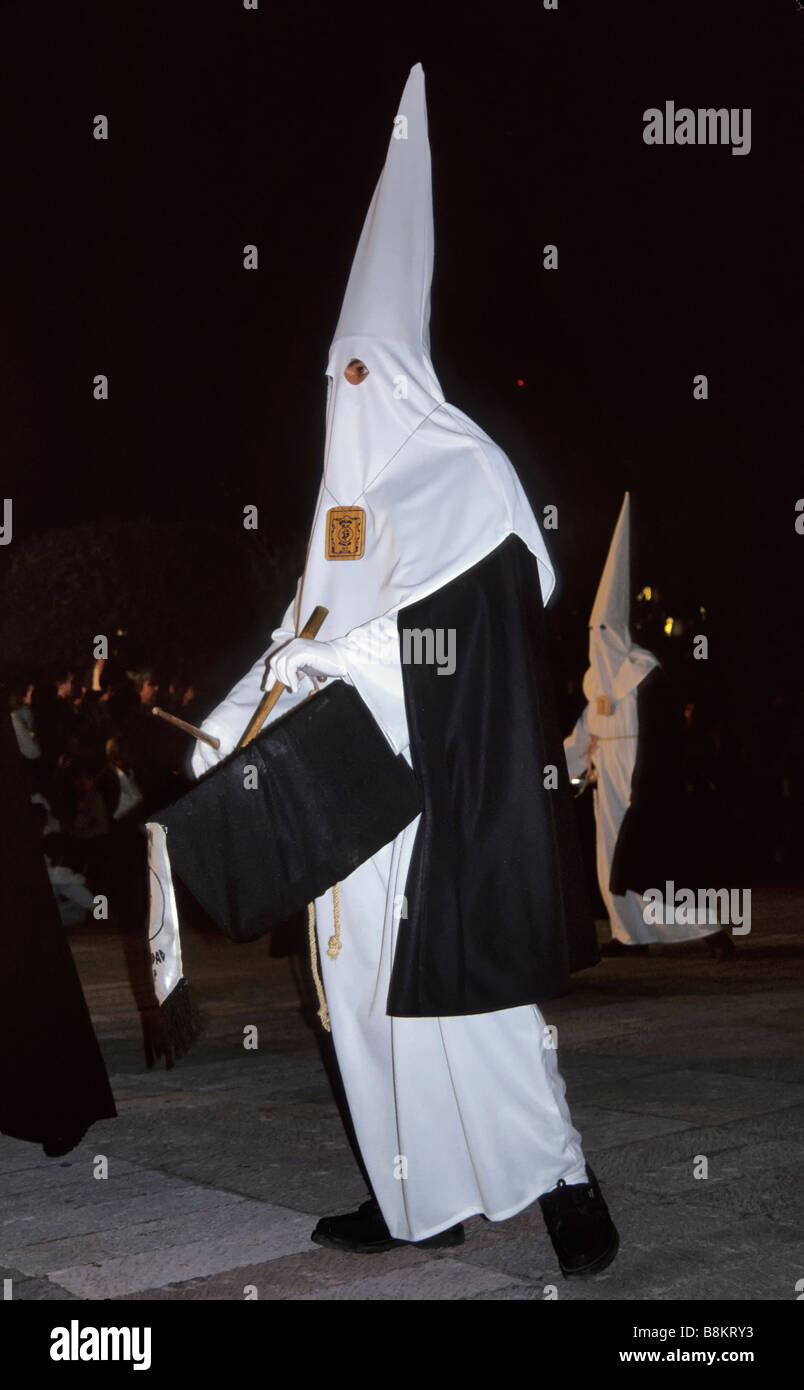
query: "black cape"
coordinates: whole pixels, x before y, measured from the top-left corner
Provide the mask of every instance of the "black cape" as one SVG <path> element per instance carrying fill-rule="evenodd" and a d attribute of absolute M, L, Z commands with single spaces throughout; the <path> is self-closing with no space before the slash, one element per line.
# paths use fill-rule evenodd
<path fill-rule="evenodd" d="M 400 649 L 404 652 L 403 629 L 455 629 L 456 670 L 440 676 L 437 664 L 402 664 L 412 762 L 425 802 L 406 884 L 406 912 L 400 920 L 387 1009 L 392 1016 L 444 1016 L 474 1014 L 539 1002 L 568 991 L 571 972 L 597 963 L 598 955 L 594 926 L 586 897 L 567 772 L 547 660 L 546 627 L 536 560 L 518 537 L 511 536 L 492 553 L 437 592 L 399 612 Z M 558 786 L 545 789 L 545 767 L 555 767 Z"/>
<path fill-rule="evenodd" d="M 2 772 L 2 834 L 0 838 L 0 1059 L 0 1132 L 43 1145 L 47 1154 L 66 1153 L 79 1142 L 92 1122 L 117 1115 L 105 1068 L 70 949 L 50 885 L 32 812 L 23 763 L 7 713 L 0 717 L 0 768 Z"/>
<path fill-rule="evenodd" d="M 695 892 L 715 881 L 710 838 L 701 835 L 690 812 L 690 804 L 684 793 L 684 767 L 683 728 L 679 703 L 667 674 L 657 665 L 637 688 L 638 746 L 631 787 L 631 800 L 621 825 L 610 870 L 610 892 L 621 897 L 629 890 L 642 894 L 656 888 L 664 895 L 666 881 L 673 881 L 677 889 L 686 888 Z"/>

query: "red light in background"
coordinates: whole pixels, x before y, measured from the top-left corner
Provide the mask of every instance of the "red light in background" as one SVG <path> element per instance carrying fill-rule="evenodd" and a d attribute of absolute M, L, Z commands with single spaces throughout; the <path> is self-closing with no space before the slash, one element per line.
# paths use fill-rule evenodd
<path fill-rule="evenodd" d="M 517 383 L 515 383 L 519 386 L 523 386 L 524 384 L 524 380 L 520 378 L 521 379 L 517 379 Z"/>

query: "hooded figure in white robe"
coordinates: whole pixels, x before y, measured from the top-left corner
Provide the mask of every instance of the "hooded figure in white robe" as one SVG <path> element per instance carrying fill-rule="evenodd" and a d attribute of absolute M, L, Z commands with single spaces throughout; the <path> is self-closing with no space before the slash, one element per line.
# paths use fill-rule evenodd
<path fill-rule="evenodd" d="M 630 602 L 630 495 L 625 493 L 589 622 L 589 666 L 583 678 L 583 691 L 588 703 L 564 745 L 570 778 L 578 779 L 593 772 L 597 871 L 600 891 L 607 911 L 614 940 L 625 946 L 644 946 L 653 942 L 672 942 L 716 933 L 718 924 L 696 913 L 646 913 L 641 893 L 625 887 L 628 882 L 640 883 L 665 891 L 664 867 L 678 875 L 680 861 L 672 862 L 678 841 L 677 808 L 670 783 L 653 787 L 652 803 L 661 809 L 656 817 L 631 805 L 640 748 L 640 708 L 644 717 L 662 676 L 657 657 L 633 642 L 629 628 Z M 663 862 L 662 877 L 651 883 L 648 859 Z M 635 832 L 642 817 L 651 820 L 637 849 Z M 670 741 L 667 713 L 658 737 Z M 658 852 L 645 853 L 646 842 L 652 841 Z"/>
<path fill-rule="evenodd" d="M 588 1183 L 580 1137 L 571 1124 L 551 1036 L 534 1001 L 566 990 L 570 971 L 597 959 L 590 919 L 574 893 L 578 875 L 558 858 L 570 785 L 555 790 L 561 735 L 553 734 L 543 671 L 543 607 L 554 585 L 553 569 L 536 520 L 508 458 L 474 422 L 445 402 L 429 355 L 429 306 L 433 259 L 432 192 L 423 71 L 415 66 L 405 87 L 384 166 L 360 238 L 329 357 L 324 471 L 303 574 L 270 649 L 202 724 L 221 744 L 217 753 L 199 742 L 192 762 L 197 775 L 233 749 L 260 699 L 265 667 L 288 687 L 271 716 L 279 718 L 329 677 L 353 683 L 395 751 L 404 755 L 421 781 L 425 810 L 391 842 L 315 903 L 318 950 L 334 1045 L 360 1152 L 391 1236 L 420 1242 L 479 1212 L 496 1221 L 509 1217 L 557 1185 Z M 296 638 L 316 604 L 329 610 L 318 641 Z M 544 700 L 544 718 L 534 719 L 535 699 Z"/>

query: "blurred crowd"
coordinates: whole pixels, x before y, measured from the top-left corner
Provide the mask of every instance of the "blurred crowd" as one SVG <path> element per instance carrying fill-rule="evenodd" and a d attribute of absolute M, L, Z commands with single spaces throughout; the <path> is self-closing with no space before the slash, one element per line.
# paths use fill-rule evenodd
<path fill-rule="evenodd" d="M 141 927 L 145 881 L 143 821 L 190 787 L 191 736 L 153 715 L 154 706 L 196 725 L 201 720 L 194 683 L 184 676 L 164 674 L 147 665 L 128 670 L 115 658 L 99 661 L 81 678 L 77 671 L 61 670 L 46 678 L 19 682 L 10 687 L 11 720 L 23 760 L 48 872 L 64 925 L 76 926 L 92 918 L 96 894 L 107 896 L 110 923 Z M 791 689 L 774 695 L 753 693 L 730 715 L 702 700 L 677 701 L 686 818 L 706 851 L 718 882 L 749 882 L 751 877 L 800 876 L 804 835 L 804 720 L 799 692 Z M 588 853 L 594 856 L 592 826 L 587 827 Z"/>
<path fill-rule="evenodd" d="M 47 677 L 18 682 L 9 689 L 11 720 L 22 757 L 49 877 L 64 926 L 77 926 L 92 918 L 96 895 L 104 895 L 108 904 L 108 921 L 124 926 L 128 907 L 141 896 L 135 880 L 142 872 L 144 838 L 139 827 L 156 810 L 173 800 L 191 784 L 186 765 L 192 742 L 188 735 L 153 715 L 155 706 L 194 724 L 197 711 L 194 684 L 177 674 L 166 679 L 150 665 L 127 671 L 118 661 L 99 659 L 83 677 L 75 670 L 57 670 Z"/>

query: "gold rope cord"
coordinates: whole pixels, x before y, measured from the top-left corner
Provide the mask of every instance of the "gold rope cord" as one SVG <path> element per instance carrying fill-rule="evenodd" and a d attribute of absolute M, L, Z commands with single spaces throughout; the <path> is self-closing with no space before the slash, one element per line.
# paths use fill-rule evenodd
<path fill-rule="evenodd" d="M 315 920 L 315 905 L 312 901 L 308 906 L 308 936 L 311 966 L 319 1005 L 318 1016 L 325 1030 L 331 1032 L 330 1020 L 322 983 L 318 969 Z"/>
<path fill-rule="evenodd" d="M 311 966 L 319 1004 L 318 1017 L 326 1031 L 331 1031 L 328 1009 L 318 966 L 316 932 L 315 903 L 311 902 L 308 906 L 308 936 Z M 336 960 L 342 947 L 339 884 L 333 886 L 333 896 L 334 934 L 329 939 L 327 953 L 331 959 Z"/>
<path fill-rule="evenodd" d="M 341 935 L 339 885 L 337 882 L 333 888 L 333 906 L 334 924 L 335 930 L 334 935 L 330 937 L 328 944 L 327 953 L 330 958 L 336 960 L 342 946 Z"/>
<path fill-rule="evenodd" d="M 586 757 L 586 773 L 587 783 L 592 783 L 596 781 L 596 775 L 593 768 L 593 760 L 598 746 L 601 741 L 615 741 L 635 738 L 638 736 L 635 732 L 631 734 L 626 734 L 607 736 L 595 734 L 590 736 L 590 742 Z"/>

